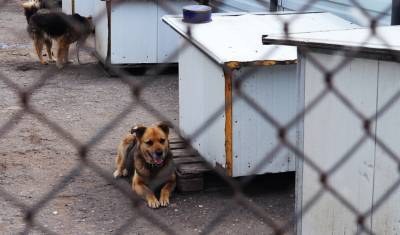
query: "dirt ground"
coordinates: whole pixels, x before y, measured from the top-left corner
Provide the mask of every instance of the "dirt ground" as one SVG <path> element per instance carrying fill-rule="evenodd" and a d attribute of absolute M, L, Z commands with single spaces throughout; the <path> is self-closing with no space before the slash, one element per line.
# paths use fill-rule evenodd
<path fill-rule="evenodd" d="M 61 71 L 55 68 L 54 64 L 45 66 L 39 64 L 25 29 L 26 22 L 17 0 L 12 0 L 0 9 L 0 73 L 23 89 L 30 87 L 47 71 L 53 74 L 44 85 L 34 92 L 30 101 L 31 105 L 82 143 L 86 143 L 107 124 L 130 104 L 131 94 L 127 86 L 117 79 L 108 77 L 93 58 L 85 57 L 85 61 L 91 61 L 86 65 L 78 65 L 76 61 Z M 77 149 L 69 142 L 36 117 L 26 113 L 19 121 L 11 117 L 21 109 L 18 96 L 0 76 L 0 187 L 17 199 L 28 205 L 34 205 L 67 175 L 73 167 L 81 164 L 78 160 Z M 75 177 L 42 208 L 38 212 L 35 218 L 43 227 L 60 234 L 113 234 L 133 216 L 138 216 L 128 223 L 129 227 L 125 234 L 164 234 L 162 230 L 139 216 L 128 200 L 120 192 L 94 172 L 86 168 Z M 204 192 L 185 194 L 174 193 L 169 207 L 155 210 L 147 208 L 144 203 L 139 208 L 154 214 L 178 234 L 196 234 L 202 232 L 221 210 L 228 206 L 225 216 L 211 233 L 216 234 L 270 234 L 272 230 L 258 217 L 246 208 L 231 203 L 232 193 L 225 187 L 207 187 Z M 269 175 L 251 184 L 246 192 L 249 200 L 263 209 L 276 223 L 285 223 L 292 217 L 294 209 L 294 174 Z M 149 124 L 158 120 L 155 116 L 139 106 L 131 104 L 131 112 L 121 120 L 98 142 L 89 150 L 89 158 L 111 175 L 116 151 L 116 147 L 122 136 L 135 123 Z M 144 99 L 169 118 L 173 123 L 178 124 L 178 75 L 174 73 L 154 78 L 150 76 L 132 76 L 131 79 L 139 81 L 152 81 L 143 93 Z M 0 234 L 14 234 L 22 232 L 25 227 L 22 211 L 0 195 Z M 11 118 L 10 130 L 5 133 L 3 127 Z M 42 234 L 42 232 L 34 229 L 29 234 Z M 211 184 L 216 182 L 205 182 Z"/>

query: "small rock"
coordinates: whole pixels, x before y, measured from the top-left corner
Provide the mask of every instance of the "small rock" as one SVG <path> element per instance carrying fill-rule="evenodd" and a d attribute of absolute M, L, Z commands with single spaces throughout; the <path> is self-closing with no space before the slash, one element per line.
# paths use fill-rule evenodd
<path fill-rule="evenodd" d="M 199 208 L 203 208 L 203 205 L 198 205 Z"/>
<path fill-rule="evenodd" d="M 178 209 L 174 209 L 175 212 L 178 212 Z"/>
<path fill-rule="evenodd" d="M 58 211 L 53 211 L 53 213 L 52 211 L 53 215 L 58 215 Z"/>

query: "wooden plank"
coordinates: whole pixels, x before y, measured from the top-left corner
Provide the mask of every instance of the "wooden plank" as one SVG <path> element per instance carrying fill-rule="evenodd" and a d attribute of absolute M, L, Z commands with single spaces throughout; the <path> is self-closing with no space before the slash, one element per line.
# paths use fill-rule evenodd
<path fill-rule="evenodd" d="M 363 124 L 349 109 L 332 94 L 328 95 L 304 117 L 304 153 L 325 172 L 335 165 L 346 152 L 364 135 Z M 329 184 L 353 206 L 361 213 L 371 208 L 373 189 L 375 142 L 369 140 L 362 144 L 356 152 L 346 159 L 346 163 L 340 167 L 336 173 L 330 176 L 328 180 Z M 378 66 L 376 61 L 361 59 L 353 59 L 334 75 L 334 84 L 352 103 L 359 110 L 367 117 L 373 116 L 376 112 Z M 341 202 L 330 193 L 326 192 L 302 218 L 302 235 L 337 234 L 357 234 L 360 229 L 357 225 L 355 215 Z M 305 69 L 305 106 L 315 99 L 320 92 L 325 88 L 324 77 L 323 73 L 308 60 Z M 320 176 L 307 164 L 303 164 L 303 186 L 302 190 L 303 200 L 303 206 L 321 189 Z M 344 56 L 328 55 L 313 53 L 307 56 L 312 56 L 318 61 L 324 61 L 323 65 L 329 70 L 346 58 Z M 365 224 L 366 228 L 371 228 L 371 220 L 366 219 Z"/>
<path fill-rule="evenodd" d="M 383 204 L 381 207 L 375 209 L 372 218 L 372 229 L 375 234 L 400 234 L 400 191 L 398 188 Z M 399 171 L 398 164 L 394 161 L 377 145 L 376 152 L 375 163 L 374 194 L 373 199 L 374 209 L 376 203 L 389 189 L 399 178 Z M 377 128 L 376 132 L 379 139 L 383 141 L 390 149 L 394 151 L 397 156 L 400 156 L 399 134 L 400 132 L 400 108 L 398 100 L 381 116 L 377 120 Z M 400 64 L 391 62 L 379 62 L 378 108 L 378 110 L 384 106 L 400 89 Z"/>
<path fill-rule="evenodd" d="M 198 174 L 206 172 L 211 170 L 204 164 L 200 163 L 194 163 L 190 164 L 186 164 L 178 165 L 177 168 L 178 172 L 184 175 L 187 174 Z"/>
<path fill-rule="evenodd" d="M 199 191 L 203 190 L 204 186 L 204 181 L 202 175 L 197 175 L 197 177 L 187 178 L 186 178 L 178 173 L 177 182 L 177 187 L 178 191 L 183 192 L 192 192 Z"/>
<path fill-rule="evenodd" d="M 194 156 L 198 155 L 196 151 L 192 149 L 176 149 L 171 151 L 174 157 L 181 157 L 190 156 Z"/>
<path fill-rule="evenodd" d="M 170 143 L 170 148 L 171 150 L 178 149 L 183 149 L 189 146 L 184 143 Z"/>
<path fill-rule="evenodd" d="M 175 158 L 173 159 L 174 163 L 178 165 L 178 164 L 193 163 L 203 163 L 205 162 L 203 158 L 196 156 L 188 156 L 190 157 L 185 157 Z"/>

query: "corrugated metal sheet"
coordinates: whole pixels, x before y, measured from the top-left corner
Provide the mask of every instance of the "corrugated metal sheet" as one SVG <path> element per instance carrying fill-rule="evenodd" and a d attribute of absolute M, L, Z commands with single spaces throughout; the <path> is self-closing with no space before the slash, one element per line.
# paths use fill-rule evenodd
<path fill-rule="evenodd" d="M 233 126 L 233 176 L 250 175 L 256 168 L 260 168 L 260 163 L 273 148 L 278 145 L 279 141 L 276 137 L 277 133 L 276 128 L 266 121 L 263 116 L 247 103 L 240 98 L 233 106 L 232 124 Z M 282 65 L 258 67 L 251 75 L 245 79 L 241 86 L 241 91 L 256 102 L 260 107 L 282 123 L 286 123 L 294 117 L 298 111 L 297 91 L 298 87 L 296 76 L 296 64 Z M 291 171 L 295 170 L 294 154 L 288 149 L 283 149 L 271 157 L 267 163 L 263 164 L 257 173 L 274 173 Z M 287 133 L 287 139 L 294 144 L 298 143 L 297 129 L 297 125 Z M 236 72 L 236 76 L 240 77 L 250 71 L 254 71 L 254 67 L 244 67 Z"/>
<path fill-rule="evenodd" d="M 331 169 L 339 160 L 364 133 L 359 119 L 340 101 L 334 95 L 330 94 L 322 99 L 316 107 L 304 117 L 304 151 L 310 159 L 324 171 Z M 366 141 L 351 155 L 340 169 L 329 177 L 329 185 L 334 188 L 358 211 L 367 211 L 372 205 L 374 169 L 374 162 L 382 161 L 392 161 L 388 158 L 378 158 L 374 161 L 375 145 L 374 141 Z M 369 117 L 374 115 L 376 111 L 377 93 L 377 75 L 379 70 L 377 61 L 357 58 L 350 61 L 335 74 L 335 87 L 343 93 L 361 113 Z M 360 231 L 358 224 L 354 223 L 354 214 L 329 193 L 324 193 L 302 219 L 301 230 L 297 230 L 299 235 L 341 234 L 356 234 Z M 304 79 L 305 83 L 304 98 L 306 108 L 326 86 L 322 78 L 324 74 L 311 61 L 307 59 L 304 72 L 299 79 Z M 312 167 L 304 163 L 301 177 L 302 181 L 302 194 L 303 200 L 302 205 L 304 209 L 309 202 L 321 188 L 320 177 Z M 323 65 L 328 71 L 333 68 L 338 61 L 343 61 L 347 57 L 339 55 L 330 55 L 313 53 L 307 55 L 319 61 L 324 61 Z M 370 218 L 363 224 L 371 230 L 371 222 Z M 374 229 L 375 234 L 397 234 L 395 233 L 381 233 Z"/>
<path fill-rule="evenodd" d="M 192 46 L 188 46 L 179 54 L 179 117 L 180 127 L 184 135 L 191 135 L 198 131 L 200 127 L 206 123 L 209 124 L 196 139 L 193 140 L 193 147 L 212 164 L 218 163 L 225 167 L 226 162 L 225 147 L 225 116 L 223 111 L 213 122 L 207 123 L 208 119 L 224 105 L 225 101 L 224 89 L 225 83 L 224 75 L 222 69 L 196 48 Z"/>

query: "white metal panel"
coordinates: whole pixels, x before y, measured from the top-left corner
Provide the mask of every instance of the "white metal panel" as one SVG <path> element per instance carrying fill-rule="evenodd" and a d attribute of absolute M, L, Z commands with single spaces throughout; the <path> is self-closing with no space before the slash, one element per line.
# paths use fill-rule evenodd
<path fill-rule="evenodd" d="M 215 0 L 211 3 L 218 6 L 218 9 L 214 9 L 212 10 L 217 10 L 219 12 L 262 12 L 269 11 L 269 4 L 267 1 L 263 2 L 255 0 Z"/>
<path fill-rule="evenodd" d="M 377 145 L 375 161 L 374 195 L 373 199 L 374 203 L 374 209 L 372 217 L 373 221 L 372 228 L 375 234 L 400 234 L 400 191 L 398 187 L 391 195 L 379 208 L 377 203 L 381 198 L 399 179 L 399 170 L 398 163 L 393 160 Z M 377 137 L 382 141 L 398 156 L 400 156 L 399 134 L 400 132 L 400 107 L 399 102 L 395 102 L 377 121 Z M 378 110 L 382 108 L 400 89 L 400 64 L 398 63 L 379 61 L 379 68 L 378 103 Z"/>
<path fill-rule="evenodd" d="M 73 0 L 62 0 L 62 12 L 66 13 L 67 14 L 71 14 L 72 12 L 72 1 L 75 1 Z"/>
<path fill-rule="evenodd" d="M 94 5 L 96 0 L 74 0 L 75 2 L 75 13 L 77 13 L 83 16 L 94 16 Z"/>
<path fill-rule="evenodd" d="M 203 131 L 198 137 L 194 139 L 193 147 L 213 165 L 217 162 L 223 166 L 226 164 L 225 143 L 225 114 L 224 110 L 225 100 L 225 79 L 221 68 L 193 46 L 189 45 L 179 54 L 179 118 L 180 128 L 186 136 L 191 135 L 200 128 L 203 124 L 208 124 L 201 130 Z M 207 123 L 208 118 L 222 107 L 222 112 L 218 115 L 216 119 L 211 122 Z"/>
<path fill-rule="evenodd" d="M 225 62 L 234 61 L 244 62 L 262 60 L 288 61 L 297 59 L 297 52 L 295 47 L 285 46 L 266 46 L 261 44 L 261 36 L 265 34 L 279 34 L 283 33 L 283 21 L 291 19 L 291 17 L 298 17 L 290 27 L 290 32 L 296 32 L 294 33 L 358 28 L 359 27 L 334 15 L 327 13 L 312 13 L 296 15 L 292 13 L 262 14 L 241 14 L 236 15 L 218 14 L 212 14 L 212 21 L 208 23 L 191 25 L 182 22 L 182 17 L 172 16 L 164 17 L 165 22 L 168 24 L 184 37 L 188 38 L 187 31 L 188 26 L 194 26 L 191 28 L 192 42 L 200 47 L 221 64 Z"/>
<path fill-rule="evenodd" d="M 179 35 L 175 33 L 172 29 L 162 22 L 162 17 L 165 15 L 177 14 L 181 14 L 183 6 L 188 5 L 195 4 L 195 2 L 190 0 L 174 0 L 172 1 L 158 0 L 158 14 L 157 21 L 158 19 L 157 25 L 158 29 L 157 40 L 157 63 L 173 63 L 178 61 L 178 54 L 175 52 L 178 50 L 180 43 Z M 170 57 L 175 54 L 177 55 L 174 57 Z M 165 7 L 162 7 L 164 3 Z"/>
<path fill-rule="evenodd" d="M 312 111 L 307 113 L 304 118 L 304 153 L 324 171 L 330 170 L 364 134 L 362 122 L 332 94 L 328 94 Z M 367 211 L 371 207 L 373 188 L 373 177 L 375 149 L 375 144 L 373 140 L 368 140 L 354 153 L 347 160 L 336 172 L 328 178 L 329 185 L 334 188 L 360 212 Z M 378 65 L 377 61 L 361 59 L 353 59 L 334 76 L 334 84 L 365 116 L 372 116 L 376 111 Z M 330 193 L 326 192 L 319 200 L 314 202 L 312 208 L 305 213 L 302 218 L 301 234 L 307 235 L 332 234 L 355 234 L 358 230 L 355 215 Z M 306 106 L 325 88 L 324 76 L 311 62 L 307 61 L 305 69 L 305 104 Z M 303 172 L 302 205 L 305 206 L 309 201 L 321 188 L 320 177 L 310 166 L 304 163 Z M 324 65 L 330 67 L 346 58 L 341 56 L 326 55 L 314 53 L 310 55 L 319 61 L 324 61 Z M 366 220 L 366 226 L 370 228 L 370 220 Z"/>
<path fill-rule="evenodd" d="M 240 69 L 236 76 L 239 76 L 249 70 L 257 69 L 254 73 L 243 82 L 241 91 L 282 124 L 285 124 L 295 116 L 297 112 L 297 97 L 296 64 L 290 65 L 286 65 L 268 66 L 255 68 L 251 67 L 247 67 Z M 243 176 L 248 175 L 254 171 L 254 168 L 259 167 L 260 163 L 266 156 L 278 143 L 276 127 L 273 126 L 266 120 L 252 107 L 241 98 L 233 105 L 233 176 Z M 285 149 L 274 155 L 256 174 L 294 171 L 295 167 L 294 154 L 290 151 Z M 296 126 L 289 133 L 288 138 L 293 144 L 297 144 L 297 139 Z"/>
<path fill-rule="evenodd" d="M 320 11 L 324 11 L 333 13 L 339 16 L 356 23 L 361 23 L 365 22 L 364 26 L 368 26 L 365 20 L 362 19 L 366 17 L 360 11 L 354 8 L 354 5 L 351 0 L 322 0 L 310 3 L 310 1 L 306 0 L 282 0 L 281 5 L 285 8 L 291 10 Z M 390 8 L 391 4 L 391 0 L 365 0 L 361 1 L 356 2 L 363 7 L 372 17 L 374 17 L 380 14 L 384 14 L 384 17 L 380 17 L 380 23 L 386 25 L 390 25 L 390 17 L 391 13 Z M 304 6 L 308 4 L 310 5 L 308 7 Z"/>
<path fill-rule="evenodd" d="M 95 27 L 95 43 L 96 51 L 99 57 L 103 62 L 105 61 L 107 56 L 108 36 L 108 31 L 107 14 L 103 14 L 101 13 L 106 13 L 106 2 L 104 1 L 95 1 L 94 7 L 94 11 L 96 16 Z"/>
<path fill-rule="evenodd" d="M 398 39 L 400 36 L 400 26 L 382 26 L 376 28 L 376 33 L 380 37 L 370 37 L 372 31 L 368 28 L 341 30 L 325 32 L 316 32 L 292 34 L 290 36 L 290 44 L 296 45 L 313 44 L 318 47 L 331 46 L 339 46 L 354 47 L 364 49 L 373 49 L 378 51 L 382 50 L 384 53 L 386 49 L 395 50 L 400 50 L 400 42 Z M 286 38 L 282 35 L 271 35 L 266 38 L 274 40 L 282 40 Z M 379 38 L 385 39 L 383 41 Z"/>
<path fill-rule="evenodd" d="M 304 160 L 299 156 L 295 156 L 295 174 L 296 172 L 295 181 L 295 213 L 301 215 L 303 214 L 303 174 Z M 303 112 L 304 108 L 304 101 L 305 103 L 304 94 L 305 88 L 304 79 L 306 64 L 306 55 L 300 53 L 299 56 L 296 76 L 297 84 L 297 98 L 298 96 L 297 105 L 297 113 Z M 297 144 L 299 152 L 304 152 L 304 120 L 305 119 L 301 118 L 297 126 Z M 296 235 L 301 235 L 302 229 L 302 217 L 300 216 L 295 224 L 295 229 Z"/>
<path fill-rule="evenodd" d="M 95 0 L 62 0 L 62 11 L 67 14 L 77 13 L 83 16 L 94 16 Z M 74 4 L 75 12 L 73 12 L 72 5 L 73 4 Z"/>
<path fill-rule="evenodd" d="M 136 1 L 124 1 L 118 4 L 112 5 L 111 16 L 111 64 L 147 63 L 157 63 L 157 7 L 156 0 L 140 0 Z"/>

